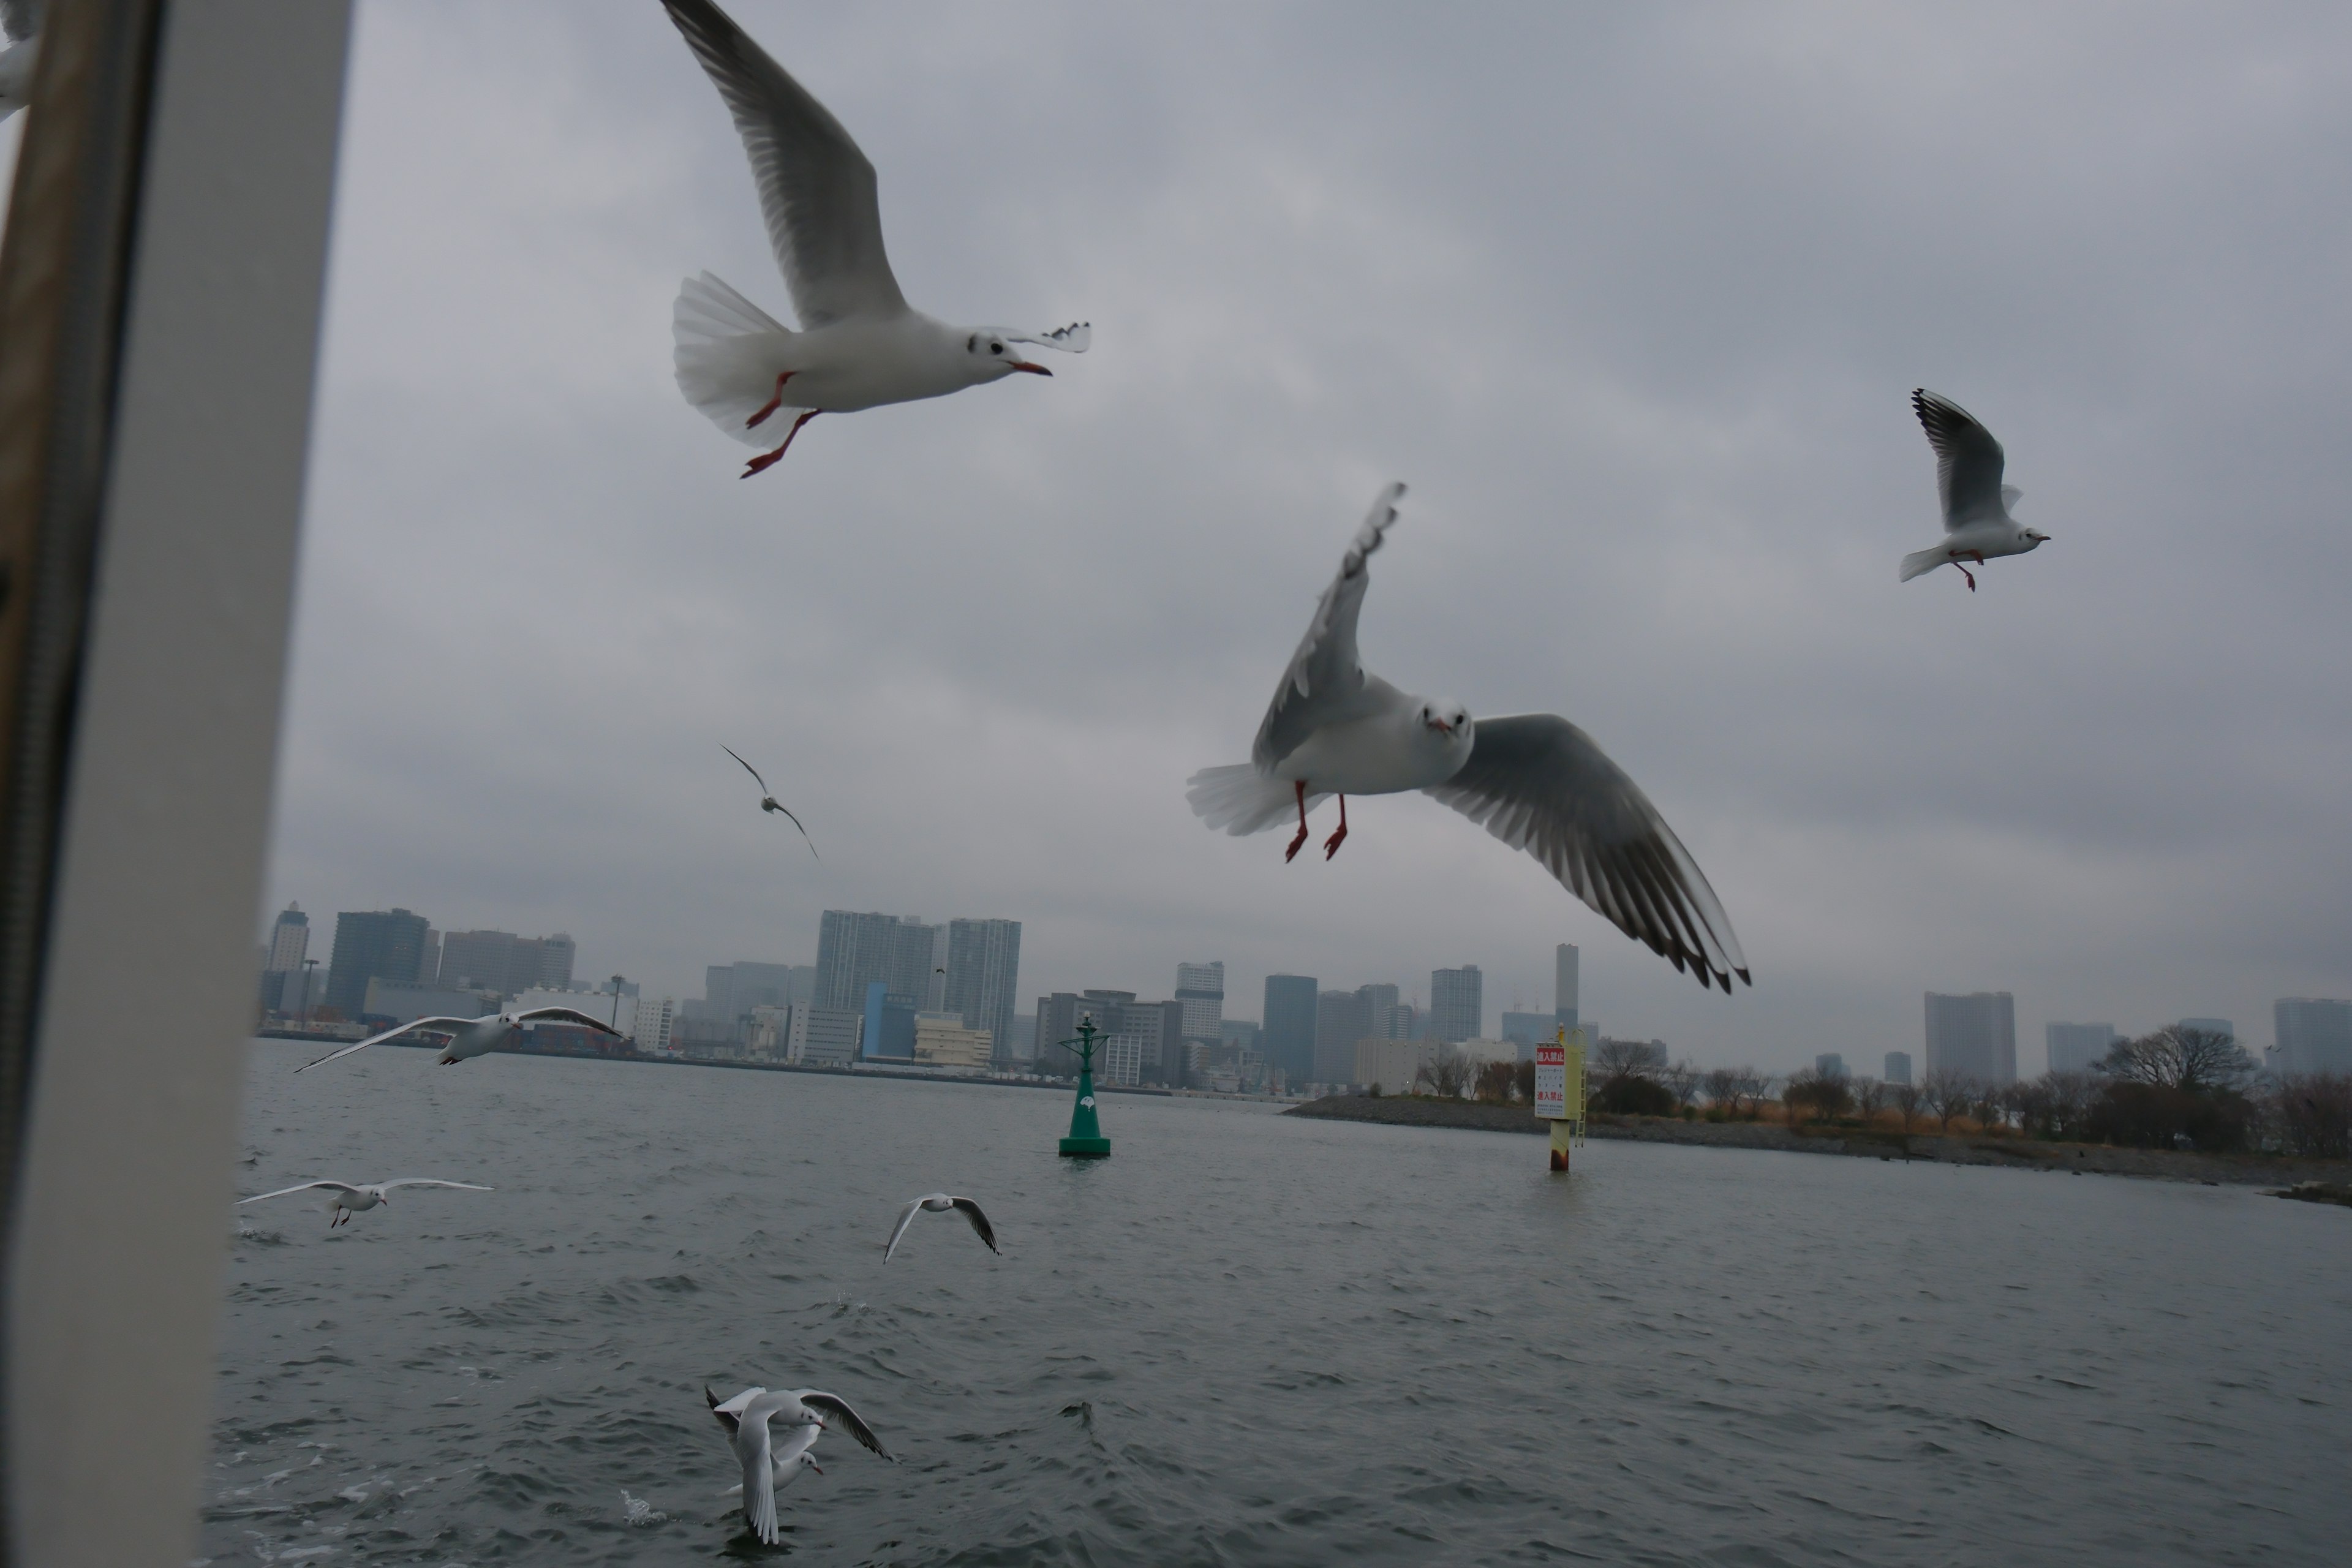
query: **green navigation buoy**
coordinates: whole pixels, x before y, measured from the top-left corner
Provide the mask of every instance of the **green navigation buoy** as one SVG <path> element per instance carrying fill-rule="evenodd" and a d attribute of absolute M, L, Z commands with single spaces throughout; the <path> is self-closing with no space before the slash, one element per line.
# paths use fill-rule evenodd
<path fill-rule="evenodd" d="M 1059 1154 L 1064 1157 L 1090 1158 L 1107 1157 L 1111 1152 L 1110 1142 L 1101 1134 L 1091 1071 L 1097 1032 L 1090 1015 L 1080 1019 L 1077 1039 L 1057 1042 L 1062 1047 L 1074 1049 L 1080 1056 L 1080 1068 L 1069 1134 L 1059 1141 Z"/>

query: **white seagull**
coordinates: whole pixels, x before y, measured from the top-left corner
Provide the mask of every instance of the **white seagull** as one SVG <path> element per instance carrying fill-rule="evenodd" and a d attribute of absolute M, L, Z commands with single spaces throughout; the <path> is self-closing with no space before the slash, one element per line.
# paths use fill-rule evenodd
<path fill-rule="evenodd" d="M 764 813 L 782 813 L 800 830 L 813 855 L 821 860 L 804 826 L 793 813 L 776 800 L 765 784 L 764 779 L 751 764 L 722 744 L 722 748 L 753 777 L 762 792 L 761 806 Z"/>
<path fill-rule="evenodd" d="M 910 1201 L 902 1207 L 886 1247 L 886 1263 L 889 1261 L 918 1213 L 927 1211 L 937 1213 L 961 1211 L 975 1232 L 992 1253 L 1002 1254 L 996 1245 L 991 1225 L 976 1202 L 967 1197 L 934 1193 Z"/>
<path fill-rule="evenodd" d="M 669 15 L 720 94 L 746 146 L 772 247 L 802 328 L 794 333 L 708 271 L 684 282 L 674 310 L 675 374 L 685 399 L 730 437 L 764 448 L 781 426 L 782 440 L 748 462 L 746 479 L 781 459 L 802 426 L 822 412 L 847 412 L 943 395 L 1020 372 L 1051 375 L 1013 347 L 1028 343 L 1082 353 L 1091 342 L 1087 322 L 1036 332 L 948 325 L 908 306 L 884 253 L 875 169 L 835 118 L 709 0 L 664 0 Z"/>
<path fill-rule="evenodd" d="M 1898 581 L 1906 581 L 1948 563 L 1959 571 L 1974 593 L 1977 582 L 1962 561 L 1972 560 L 1981 566 L 1989 558 L 2028 553 L 2052 536 L 2016 522 L 2008 513 L 2022 493 L 2003 482 L 2004 449 L 1982 425 L 1957 405 L 1924 389 L 1914 389 L 1913 406 L 1937 457 L 1937 483 L 1947 535 L 1944 543 L 1905 556 Z"/>
<path fill-rule="evenodd" d="M 1403 692 L 1361 668 L 1357 647 L 1358 620 L 1368 586 L 1368 560 L 1395 520 L 1403 485 L 1384 489 L 1346 553 L 1280 683 L 1256 737 L 1251 763 L 1206 768 L 1189 780 L 1188 800 L 1208 826 L 1241 836 L 1276 826 L 1297 809 L 1298 828 L 1285 855 L 1294 858 L 1307 837 L 1307 811 L 1330 795 L 1340 795 L 1340 823 L 1325 845 L 1328 860 L 1348 836 L 1345 796 L 1422 790 L 1473 819 L 1512 847 L 1525 849 L 1590 907 L 1704 984 L 1752 982 L 1728 921 L 1697 865 L 1638 786 L 1580 729 L 1554 714 L 1524 714 L 1475 720 L 1459 704 Z"/>
<path fill-rule="evenodd" d="M 618 1038 L 627 1037 L 609 1024 L 570 1007 L 543 1007 L 515 1013 L 501 1012 L 473 1019 L 440 1016 L 422 1017 L 375 1035 L 298 1068 L 297 1073 L 334 1060 L 402 1035 L 418 1031 L 449 1032 L 451 1037 L 437 1059 L 439 1065 L 448 1065 L 487 1054 L 518 1040 L 526 1023 L 554 1021 L 585 1026 Z"/>
<path fill-rule="evenodd" d="M 0 31 L 11 46 L 0 53 L 0 122 L 5 121 L 30 101 L 34 71 L 39 50 L 39 35 L 45 8 L 42 0 L 0 0 Z"/>
<path fill-rule="evenodd" d="M 327 1180 L 315 1181 L 240 1200 L 236 1206 L 311 1190 L 326 1190 L 333 1194 L 329 1208 L 331 1214 L 330 1229 L 349 1222 L 351 1215 L 388 1204 L 388 1191 L 404 1186 L 427 1186 L 492 1192 L 490 1187 L 474 1184 L 419 1178 L 405 1178 L 372 1184 L 356 1184 Z"/>
<path fill-rule="evenodd" d="M 810 1449 L 833 1418 L 861 1444 L 886 1460 L 893 1459 L 864 1420 L 840 1396 L 811 1389 L 772 1391 L 754 1385 L 722 1402 L 706 1386 L 706 1400 L 727 1434 L 743 1471 L 739 1489 L 746 1519 L 761 1542 L 773 1545 L 779 1539 L 774 1500 L 774 1490 L 795 1478 L 801 1467 L 817 1468 Z M 788 1430 L 781 1442 L 772 1436 L 771 1422 L 780 1422 Z"/>

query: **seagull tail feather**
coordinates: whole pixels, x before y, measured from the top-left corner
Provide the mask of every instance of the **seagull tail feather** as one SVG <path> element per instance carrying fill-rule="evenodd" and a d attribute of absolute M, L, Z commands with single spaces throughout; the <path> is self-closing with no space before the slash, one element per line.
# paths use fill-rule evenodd
<path fill-rule="evenodd" d="M 1211 767 L 1194 773 L 1188 782 L 1187 801 L 1208 827 L 1238 837 L 1261 832 L 1286 823 L 1297 810 L 1295 786 L 1289 782 L 1262 775 L 1252 763 Z M 1308 809 L 1328 797 L 1325 794 L 1308 794 Z"/>
<path fill-rule="evenodd" d="M 1932 547 L 1907 554 L 1903 559 L 1899 581 L 1906 582 L 1948 563 L 1948 553 L 1942 547 Z"/>
<path fill-rule="evenodd" d="M 673 317 L 674 367 L 677 382 L 686 401 L 733 438 L 763 449 L 776 445 L 793 426 L 798 408 L 781 406 L 754 427 L 747 422 L 779 395 L 777 378 L 789 358 L 793 333 L 714 275 L 706 272 L 684 281 L 675 302 Z"/>

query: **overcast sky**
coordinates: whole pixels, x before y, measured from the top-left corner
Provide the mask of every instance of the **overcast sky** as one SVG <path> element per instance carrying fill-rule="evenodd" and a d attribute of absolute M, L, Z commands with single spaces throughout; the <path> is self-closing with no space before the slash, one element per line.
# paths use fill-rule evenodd
<path fill-rule="evenodd" d="M 2352 994 L 2352 724 L 2343 548 L 2352 336 L 2352 13 L 2340 6 L 1141 7 L 734 3 L 738 17 L 851 129 L 877 167 L 891 260 L 910 300 L 950 322 L 1096 326 L 1092 353 L 953 398 L 819 420 L 767 475 L 682 402 L 670 378 L 669 305 L 681 277 L 708 268 L 788 318 L 738 141 L 714 93 L 656 3 L 364 4 L 355 47 L 270 889 L 317 912 L 405 905 L 440 925 L 573 933 L 583 973 L 698 995 L 706 963 L 812 960 L 824 907 L 1024 921 L 1022 994 L 1099 985 L 1168 994 L 1178 960 L 1226 961 L 1229 1015 L 1255 1017 L 1268 971 L 1426 992 L 1433 965 L 1480 964 L 1489 1009 L 1549 1006 L 1552 944 L 1583 947 L 1586 1015 L 1708 1064 L 1919 1048 L 1924 989 L 2014 991 L 2023 1068 L 2039 1069 L 2044 1021 L 2225 1016 L 2263 1046 L 2275 996 Z M 1755 989 L 1707 996 L 1471 824 L 1417 795 L 1358 800 L 1338 859 L 1207 833 L 1182 799 L 1194 768 L 1240 760 L 1313 601 L 1381 482 L 1412 485 L 1361 623 L 1370 668 L 1482 713 L 1549 710 L 1582 724 L 1647 791 L 1713 880 L 1753 964 Z M 1967 405 L 2006 444 L 2021 518 L 2055 537 L 2035 556 L 1897 584 L 1898 557 L 1937 539 L 1932 458 L 1906 402 L 1921 384 Z M 822 866 L 757 801 L 720 743 L 752 758 L 816 837 Z"/>

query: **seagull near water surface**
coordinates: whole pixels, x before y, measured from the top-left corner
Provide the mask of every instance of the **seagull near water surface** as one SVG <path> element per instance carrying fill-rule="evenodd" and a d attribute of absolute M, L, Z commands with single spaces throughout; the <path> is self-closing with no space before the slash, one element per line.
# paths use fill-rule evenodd
<path fill-rule="evenodd" d="M 1947 536 L 1943 544 L 1906 555 L 1898 581 L 1907 581 L 1948 563 L 1958 569 L 1974 593 L 1977 580 L 1962 563 L 1970 559 L 1981 567 L 1989 558 L 2028 553 L 2052 536 L 2014 521 L 2008 512 L 2022 493 L 2003 482 L 2005 451 L 1981 423 L 1954 403 L 1922 388 L 1913 391 L 1912 404 L 1937 458 L 1937 483 Z"/>
<path fill-rule="evenodd" d="M 948 325 L 909 307 L 884 253 L 875 169 L 839 121 L 710 0 L 664 0 L 667 9 L 734 119 L 750 161 L 772 247 L 802 326 L 793 332 L 708 271 L 684 282 L 674 309 L 675 376 L 687 401 L 733 438 L 764 448 L 782 427 L 782 441 L 748 462 L 745 479 L 780 460 L 801 428 L 821 412 L 848 412 L 944 395 L 1021 372 L 1050 376 L 1051 371 L 1021 356 L 1015 345 L 1033 344 L 1081 353 L 1090 343 L 1090 324 L 1080 322 L 1040 333 Z"/>
<path fill-rule="evenodd" d="M 706 1386 L 706 1399 L 712 1414 L 724 1428 L 741 1468 L 740 1491 L 745 1518 L 762 1544 L 776 1544 L 780 1538 L 774 1502 L 774 1490 L 795 1479 L 801 1468 L 817 1468 L 810 1449 L 831 1423 L 837 1420 L 856 1441 L 884 1459 L 896 1461 L 861 1416 L 840 1396 L 814 1389 L 772 1391 L 754 1385 L 723 1402 Z M 780 1440 L 772 1432 L 772 1424 L 781 1424 L 786 1431 Z"/>
<path fill-rule="evenodd" d="M 517 1013 L 501 1012 L 473 1019 L 437 1016 L 422 1017 L 368 1037 L 294 1069 L 297 1073 L 342 1058 L 402 1035 L 420 1031 L 448 1032 L 451 1037 L 436 1061 L 444 1067 L 489 1053 L 519 1039 L 525 1024 L 545 1021 L 578 1025 L 620 1038 L 627 1037 L 607 1023 L 569 1007 L 542 1007 Z"/>
<path fill-rule="evenodd" d="M 495 1189 L 480 1184 L 433 1179 L 404 1178 L 377 1184 L 356 1184 L 329 1180 L 314 1181 L 239 1200 L 237 1206 L 312 1190 L 327 1190 L 333 1194 L 329 1205 L 331 1229 L 348 1223 L 352 1215 L 388 1204 L 388 1193 L 394 1188 L 408 1186 L 426 1186 L 488 1192 Z"/>
<path fill-rule="evenodd" d="M 1404 486 L 1393 483 L 1380 495 L 1321 600 L 1263 720 L 1249 763 L 1205 768 L 1189 780 L 1188 801 L 1209 827 L 1241 836 L 1271 829 L 1297 812 L 1297 828 L 1285 856 L 1293 858 L 1308 837 L 1307 812 L 1329 795 L 1340 796 L 1340 824 L 1324 845 L 1328 860 L 1349 836 L 1345 796 L 1422 791 L 1468 816 L 1510 847 L 1525 850 L 1593 910 L 1704 985 L 1753 982 L 1727 916 L 1696 863 L 1638 786 L 1580 730 L 1558 715 L 1523 714 L 1474 720 L 1463 705 L 1407 693 L 1363 669 L 1357 648 L 1357 623 L 1369 584 L 1368 562 L 1395 521 Z"/>
<path fill-rule="evenodd" d="M 996 1245 L 991 1225 L 976 1202 L 967 1197 L 934 1193 L 910 1201 L 902 1207 L 886 1247 L 885 1262 L 888 1262 L 918 1214 L 925 1211 L 938 1213 L 962 1212 L 974 1231 L 992 1253 L 1002 1254 Z"/>
<path fill-rule="evenodd" d="M 762 794 L 761 807 L 764 813 L 782 813 L 800 830 L 813 855 L 821 860 L 804 826 L 795 814 L 782 805 L 775 798 L 758 770 L 740 755 L 722 744 L 722 748 L 753 777 Z"/>

